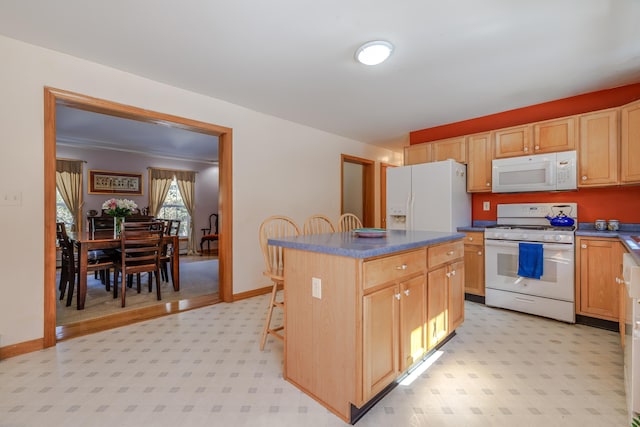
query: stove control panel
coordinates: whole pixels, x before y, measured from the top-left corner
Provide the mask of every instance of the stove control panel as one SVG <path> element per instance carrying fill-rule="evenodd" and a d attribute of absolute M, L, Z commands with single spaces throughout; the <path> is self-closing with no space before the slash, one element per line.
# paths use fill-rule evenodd
<path fill-rule="evenodd" d="M 553 243 L 570 244 L 574 243 L 574 233 L 570 232 L 555 232 L 551 230 L 525 230 L 511 229 L 507 230 L 493 229 L 485 229 L 485 239 L 496 240 L 502 240 L 513 241 Z"/>

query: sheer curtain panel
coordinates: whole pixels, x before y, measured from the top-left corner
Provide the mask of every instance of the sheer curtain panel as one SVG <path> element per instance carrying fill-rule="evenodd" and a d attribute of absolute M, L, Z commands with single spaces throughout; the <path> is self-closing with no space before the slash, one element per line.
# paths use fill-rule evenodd
<path fill-rule="evenodd" d="M 77 160 L 56 159 L 56 187 L 60 194 L 63 200 L 73 217 L 74 222 L 72 231 L 82 231 L 83 225 L 81 207 L 82 209 L 82 187 L 83 161 Z"/>

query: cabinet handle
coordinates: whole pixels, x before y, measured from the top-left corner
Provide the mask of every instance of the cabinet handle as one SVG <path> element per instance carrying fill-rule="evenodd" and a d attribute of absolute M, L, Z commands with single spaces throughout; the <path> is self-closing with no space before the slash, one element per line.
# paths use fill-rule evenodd
<path fill-rule="evenodd" d="M 473 237 L 468 237 L 469 242 L 470 241 L 473 241 Z"/>
<path fill-rule="evenodd" d="M 489 187 L 491 186 L 491 183 L 490 182 L 486 182 L 486 186 Z"/>
<path fill-rule="evenodd" d="M 477 254 L 477 255 L 482 256 L 482 251 L 478 251 Z"/>
<path fill-rule="evenodd" d="M 587 247 L 587 245 L 585 244 L 581 244 L 581 248 L 584 249 L 588 248 Z"/>
<path fill-rule="evenodd" d="M 396 270 L 405 270 L 409 267 L 405 264 L 400 265 L 402 266 L 396 266 Z"/>
<path fill-rule="evenodd" d="M 405 290 L 404 291 L 405 295 L 408 296 L 410 295 L 410 291 L 411 290 L 407 289 Z"/>
<path fill-rule="evenodd" d="M 586 181 L 587 180 L 587 176 L 583 176 L 581 177 L 582 181 Z"/>
<path fill-rule="evenodd" d="M 451 275 L 451 273 L 449 272 L 447 272 L 446 275 L 449 279 Z"/>
<path fill-rule="evenodd" d="M 454 254 L 454 251 L 448 251 L 447 254 L 448 255 L 450 256 Z"/>
<path fill-rule="evenodd" d="M 452 270 L 451 275 L 454 276 L 456 275 L 456 270 Z"/>
<path fill-rule="evenodd" d="M 402 294 L 399 293 L 395 294 L 396 299 L 399 300 L 400 300 L 401 296 L 401 295 Z"/>
<path fill-rule="evenodd" d="M 541 148 L 539 146 L 535 146 L 534 148 L 535 150 L 539 150 Z"/>

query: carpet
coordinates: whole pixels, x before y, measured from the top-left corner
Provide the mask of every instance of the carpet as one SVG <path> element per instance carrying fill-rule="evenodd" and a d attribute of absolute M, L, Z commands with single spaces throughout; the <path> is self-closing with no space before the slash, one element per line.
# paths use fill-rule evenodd
<path fill-rule="evenodd" d="M 66 307 L 66 295 L 63 301 L 57 300 L 56 315 L 56 325 L 59 326 L 99 317 L 116 312 L 120 312 L 174 301 L 188 299 L 193 297 L 217 293 L 219 288 L 218 269 L 218 259 L 210 257 L 190 256 L 180 256 L 180 291 L 174 291 L 171 282 L 161 282 L 161 302 L 156 299 L 155 277 L 152 292 L 148 292 L 148 274 L 142 274 L 142 281 L 141 294 L 137 293 L 136 281 L 132 288 L 127 288 L 126 297 L 126 307 L 121 307 L 120 291 L 117 299 L 113 299 L 113 291 L 107 292 L 104 285 L 99 280 L 95 279 L 93 273 L 88 275 L 87 286 L 87 296 L 85 302 L 85 308 L 81 310 L 76 310 L 76 294 L 71 306 Z M 59 271 L 56 280 L 56 288 L 59 281 Z"/>

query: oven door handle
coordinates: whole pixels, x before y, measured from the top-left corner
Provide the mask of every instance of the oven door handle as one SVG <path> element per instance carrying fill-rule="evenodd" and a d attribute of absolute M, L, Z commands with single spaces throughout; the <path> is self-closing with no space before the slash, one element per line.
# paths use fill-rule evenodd
<path fill-rule="evenodd" d="M 507 241 L 501 241 L 497 240 L 485 239 L 484 243 L 486 247 L 497 247 L 514 248 L 518 248 L 519 242 Z M 543 249 L 549 250 L 566 251 L 573 251 L 574 245 L 572 244 L 551 244 L 543 243 Z M 533 242 L 526 242 L 529 243 L 535 243 Z"/>

